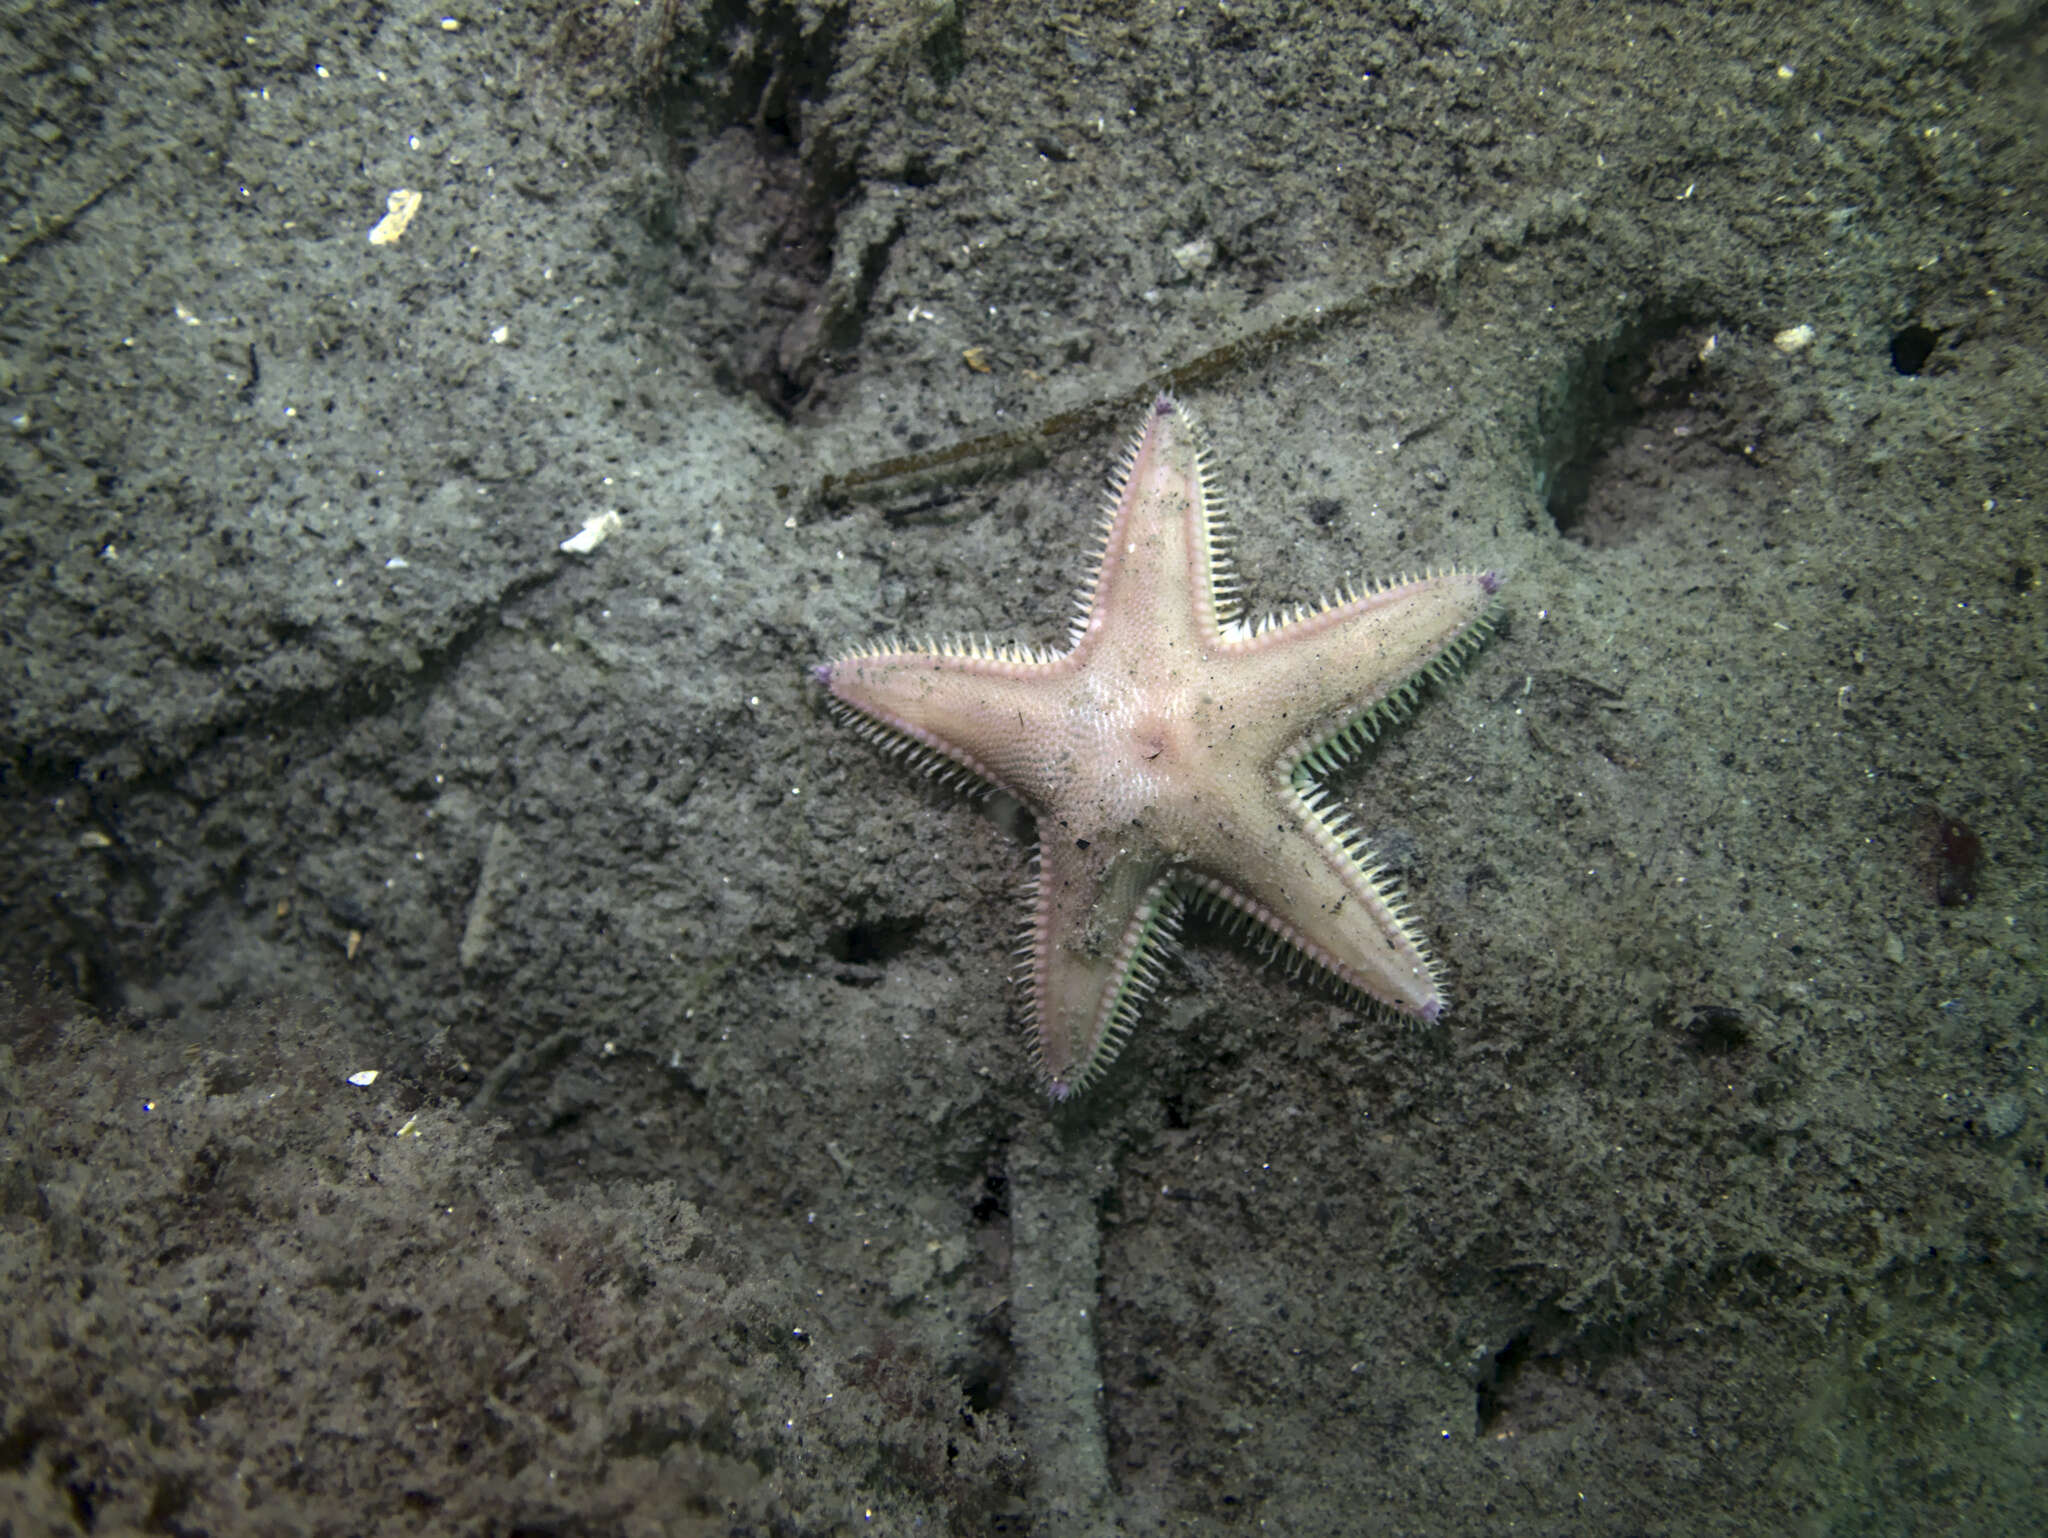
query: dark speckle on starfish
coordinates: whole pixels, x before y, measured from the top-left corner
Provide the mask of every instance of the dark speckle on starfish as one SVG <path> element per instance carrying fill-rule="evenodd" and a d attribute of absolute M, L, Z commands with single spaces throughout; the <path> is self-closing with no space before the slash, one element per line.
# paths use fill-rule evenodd
<path fill-rule="evenodd" d="M 1133 1029 L 1187 909 L 1205 906 L 1264 935 L 1328 975 L 1344 991 L 1415 1019 L 1437 1021 L 1445 1005 L 1434 966 L 1383 866 L 1320 782 L 1414 703 L 1419 682 L 1454 668 L 1484 637 L 1498 574 L 1450 570 L 1368 587 L 1253 621 L 1242 618 L 1229 551 L 1232 535 L 1218 504 L 1202 430 L 1184 405 L 1161 394 L 1119 462 L 1100 529 L 1100 546 L 1062 651 L 965 639 L 855 647 L 812 671 L 835 712 L 893 753 L 968 786 L 1002 789 L 1035 812 L 1042 835 L 1018 951 L 1033 1049 L 1051 1095 L 1062 1100 L 1098 1079 Z"/>

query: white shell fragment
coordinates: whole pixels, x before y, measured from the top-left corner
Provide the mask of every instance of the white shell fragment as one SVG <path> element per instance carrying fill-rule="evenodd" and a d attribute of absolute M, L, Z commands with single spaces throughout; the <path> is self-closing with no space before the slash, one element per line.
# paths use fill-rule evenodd
<path fill-rule="evenodd" d="M 371 1069 L 366 1069 L 348 1075 L 346 1082 L 354 1087 L 368 1087 L 374 1084 L 379 1076 L 379 1070 Z"/>
<path fill-rule="evenodd" d="M 588 521 L 578 533 L 563 541 L 559 547 L 564 553 L 587 554 L 595 550 L 607 538 L 622 527 L 622 521 L 617 511 L 609 511 Z"/>
<path fill-rule="evenodd" d="M 1773 345 L 1783 353 L 1790 355 L 1798 353 L 1810 345 L 1815 337 L 1814 328 L 1809 324 L 1803 323 L 1777 332 L 1773 338 Z"/>
<path fill-rule="evenodd" d="M 1214 266 L 1217 254 L 1216 244 L 1213 239 L 1206 237 L 1190 241 L 1173 249 L 1170 256 L 1185 274 L 1192 277 L 1201 275 Z"/>
<path fill-rule="evenodd" d="M 423 194 L 419 191 L 401 188 L 392 191 L 387 198 L 387 213 L 368 233 L 369 243 L 377 246 L 394 244 L 399 240 L 422 204 Z"/>

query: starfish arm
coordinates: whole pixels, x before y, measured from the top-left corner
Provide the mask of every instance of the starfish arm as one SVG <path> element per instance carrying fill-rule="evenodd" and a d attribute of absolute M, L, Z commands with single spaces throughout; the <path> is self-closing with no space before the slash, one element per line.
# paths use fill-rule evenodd
<path fill-rule="evenodd" d="M 1266 622 L 1254 631 L 1218 642 L 1218 698 L 1230 720 L 1259 724 L 1272 752 L 1321 770 L 1341 761 L 1374 735 L 1382 717 L 1402 714 L 1412 701 L 1418 680 L 1452 671 L 1485 637 L 1500 579 L 1495 573 L 1454 571 L 1399 581 Z"/>
<path fill-rule="evenodd" d="M 1147 654 L 1190 654 L 1237 616 L 1236 587 L 1228 556 L 1230 535 L 1212 479 L 1209 451 L 1199 420 L 1172 396 L 1160 395 L 1124 453 L 1112 481 L 1094 572 L 1080 594 L 1073 634 L 1076 654 L 1086 657 L 1099 643 L 1137 640 Z"/>
<path fill-rule="evenodd" d="M 1027 1024 L 1034 1056 L 1052 1097 L 1061 1101 L 1089 1085 L 1116 1057 L 1158 981 L 1160 964 L 1170 949 L 1183 905 L 1166 861 L 1150 850 L 1114 849 L 1068 839 L 1058 827 L 1042 826 L 1040 855 L 1020 952 L 1027 992 Z"/>
<path fill-rule="evenodd" d="M 1043 805 L 1048 745 L 1060 740 L 1061 696 L 1051 685 L 1068 671 L 1061 658 L 1046 653 L 957 639 L 916 648 L 894 644 L 851 651 L 814 670 L 832 708 L 885 748 L 951 780 L 964 776 L 982 786 L 1000 788 L 1035 807 Z"/>
<path fill-rule="evenodd" d="M 1200 860 L 1185 876 L 1204 904 L 1224 916 L 1263 929 L 1346 987 L 1411 1017 L 1434 1022 L 1444 1008 L 1433 960 L 1408 917 L 1406 903 L 1371 858 L 1362 837 L 1344 813 L 1326 804 L 1320 788 L 1275 780 L 1269 814 L 1246 825 L 1221 829 L 1226 858 Z"/>

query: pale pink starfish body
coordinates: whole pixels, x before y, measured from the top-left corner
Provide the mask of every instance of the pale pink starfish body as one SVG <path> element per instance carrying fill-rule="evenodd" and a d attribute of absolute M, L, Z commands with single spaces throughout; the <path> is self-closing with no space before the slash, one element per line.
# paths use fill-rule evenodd
<path fill-rule="evenodd" d="M 1054 1098 L 1063 1099 L 1100 1075 L 1132 1029 L 1186 906 L 1202 903 L 1262 927 L 1350 991 L 1425 1022 L 1437 1019 L 1444 1001 L 1429 953 L 1345 812 L 1330 804 L 1317 778 L 1353 754 L 1412 701 L 1420 676 L 1442 674 L 1479 643 L 1500 581 L 1493 572 L 1447 571 L 1355 592 L 1254 623 L 1242 622 L 1201 427 L 1173 397 L 1160 396 L 1125 455 L 1107 507 L 1097 568 L 1082 592 L 1066 652 L 959 641 L 856 647 L 814 671 L 835 710 L 885 746 L 935 770 L 953 768 L 1015 797 L 1035 813 L 1040 846 L 1021 951 L 1034 1053 Z"/>

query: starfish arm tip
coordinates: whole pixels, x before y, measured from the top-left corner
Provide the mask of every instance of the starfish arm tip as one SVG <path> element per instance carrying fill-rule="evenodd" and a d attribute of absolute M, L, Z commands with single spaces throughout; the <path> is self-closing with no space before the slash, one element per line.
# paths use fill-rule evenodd
<path fill-rule="evenodd" d="M 1496 570 L 1489 569 L 1478 573 L 1478 579 L 1485 592 L 1490 595 L 1497 594 L 1504 582 L 1504 575 Z"/>
<path fill-rule="evenodd" d="M 1431 999 L 1418 1012 L 1420 1019 L 1426 1024 L 1434 1026 L 1441 1020 L 1445 1006 L 1441 997 Z"/>
<path fill-rule="evenodd" d="M 823 687 L 830 687 L 835 666 L 829 662 L 822 662 L 812 666 L 809 670 L 809 676 L 813 682 Z"/>

